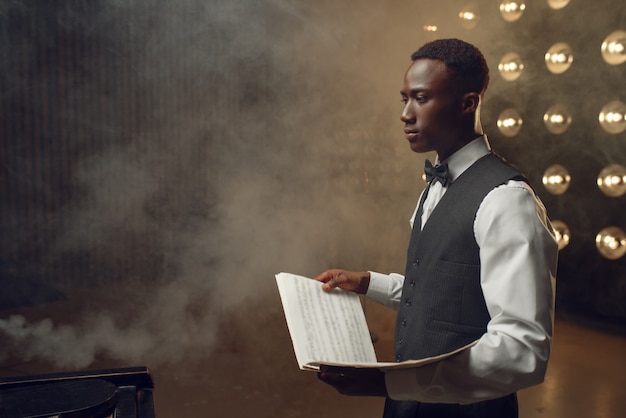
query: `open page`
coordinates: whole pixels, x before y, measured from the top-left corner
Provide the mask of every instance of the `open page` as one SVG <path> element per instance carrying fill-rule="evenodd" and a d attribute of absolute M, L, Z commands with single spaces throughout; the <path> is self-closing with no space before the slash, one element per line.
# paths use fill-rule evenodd
<path fill-rule="evenodd" d="M 419 367 L 439 361 L 475 345 L 477 341 L 448 353 L 433 357 L 401 362 L 377 362 L 375 353 L 360 300 L 357 294 L 336 289 L 331 292 L 324 292 L 321 288 L 321 283 L 309 278 L 288 273 L 278 273 L 276 279 L 288 327 L 299 367 L 304 370 L 319 370 L 320 365 L 361 368 L 377 368 L 383 370 L 412 367 Z"/>
<path fill-rule="evenodd" d="M 322 362 L 314 362 L 309 365 L 318 368 L 322 365 L 333 366 L 344 368 L 376 368 L 384 371 L 386 370 L 407 368 L 414 367 L 422 367 L 429 364 L 435 363 L 456 354 L 469 348 L 475 345 L 479 341 L 477 340 L 469 344 L 453 351 L 436 356 L 414 360 L 408 360 L 401 362 L 378 362 L 373 364 L 371 363 L 359 363 L 357 362 L 349 364 L 342 363 Z"/>
<path fill-rule="evenodd" d="M 340 364 L 363 363 L 369 364 L 376 363 L 376 357 L 358 294 L 337 289 L 331 292 L 326 292 L 321 289 L 321 283 L 312 279 L 288 273 L 276 274 L 276 279 L 287 322 L 298 364 L 301 369 L 310 368 L 309 363 L 335 363 Z"/>

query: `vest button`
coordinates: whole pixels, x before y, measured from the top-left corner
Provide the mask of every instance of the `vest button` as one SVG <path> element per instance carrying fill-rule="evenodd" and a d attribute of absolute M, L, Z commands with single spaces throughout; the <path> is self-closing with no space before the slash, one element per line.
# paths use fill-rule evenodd
<path fill-rule="evenodd" d="M 402 358 L 400 354 L 397 354 L 396 357 L 396 362 L 401 362 L 402 360 Z"/>
<path fill-rule="evenodd" d="M 408 297 L 405 301 L 405 305 L 408 306 L 412 305 L 411 304 L 411 299 L 409 298 Z"/>
<path fill-rule="evenodd" d="M 399 345 L 402 345 L 403 343 L 403 339 L 399 339 L 398 342 Z"/>
<path fill-rule="evenodd" d="M 412 280 L 410 283 L 411 288 L 412 287 L 415 287 L 415 280 Z"/>
<path fill-rule="evenodd" d="M 420 262 L 419 259 L 415 259 L 412 264 L 413 267 L 415 267 L 419 266 Z"/>
<path fill-rule="evenodd" d="M 401 326 L 406 326 L 407 322 L 407 321 L 406 319 L 402 319 L 401 324 Z"/>

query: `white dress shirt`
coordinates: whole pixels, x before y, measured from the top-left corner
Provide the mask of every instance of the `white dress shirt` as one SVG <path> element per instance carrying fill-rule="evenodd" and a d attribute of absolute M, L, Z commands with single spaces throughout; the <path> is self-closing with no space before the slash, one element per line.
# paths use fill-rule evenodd
<path fill-rule="evenodd" d="M 470 403 L 500 397 L 543 381 L 550 352 L 554 317 L 554 295 L 558 247 L 543 204 L 527 184 L 520 181 L 510 181 L 488 193 L 479 207 L 474 223 L 474 234 L 480 250 L 481 270 L 481 285 L 491 319 L 487 325 L 487 330 L 475 346 L 441 362 L 423 367 L 388 371 L 385 376 L 387 389 L 390 397 L 397 400 L 415 400 L 434 403 Z M 404 276 L 396 273 L 386 274 L 372 272 L 366 297 L 396 309 L 401 297 Z M 481 136 L 447 158 L 449 178 L 452 182 L 476 161 L 490 151 L 486 136 Z M 421 223 L 422 227 L 447 189 L 435 181 L 431 186 L 425 203 Z M 410 222 L 413 227 L 416 209 Z"/>

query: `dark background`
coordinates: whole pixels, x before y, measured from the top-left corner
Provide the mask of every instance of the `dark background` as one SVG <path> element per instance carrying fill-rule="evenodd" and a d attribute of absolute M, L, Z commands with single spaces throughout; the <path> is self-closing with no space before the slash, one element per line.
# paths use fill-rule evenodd
<path fill-rule="evenodd" d="M 423 184 L 420 170 L 427 155 L 412 155 L 401 134 L 399 89 L 412 52 L 429 38 L 421 28 L 432 21 L 439 26 L 438 37 L 457 36 L 479 45 L 490 63 L 492 82 L 483 107 L 483 122 L 494 149 L 523 170 L 544 201 L 552 219 L 565 221 L 571 229 L 571 243 L 561 251 L 557 284 L 557 313 L 615 329 L 623 329 L 626 316 L 626 258 L 606 260 L 596 252 L 594 237 L 600 229 L 611 224 L 626 230 L 624 198 L 607 198 L 594 186 L 597 173 L 608 163 L 626 164 L 626 134 L 608 135 L 597 123 L 598 110 L 609 100 L 626 100 L 623 84 L 626 65 L 608 66 L 600 56 L 601 41 L 612 31 L 626 28 L 626 17 L 621 0 L 574 1 L 563 10 L 550 10 L 545 2 L 533 2 L 519 21 L 508 23 L 501 19 L 495 1 L 478 1 L 482 17 L 474 30 L 460 28 L 457 1 L 425 2 L 399 0 L 373 1 L 236 0 L 232 1 L 7 1 L 0 3 L 0 310 L 1 357 L 36 358 L 66 370 L 92 367 L 98 358 L 113 358 L 124 364 L 176 364 L 218 350 L 236 350 L 236 339 L 225 330 L 234 316 L 253 316 L 256 324 L 239 330 L 264 338 L 274 332 L 269 324 L 281 315 L 273 275 L 281 270 L 311 276 L 329 267 L 401 272 L 408 233 L 408 221 Z M 568 104 L 573 114 L 573 125 L 560 137 L 546 132 L 541 116 L 556 97 Z M 559 76 L 548 73 L 542 58 L 550 44 L 569 41 L 576 55 L 571 69 Z M 572 176 L 571 188 L 562 196 L 549 195 L 540 182 L 544 170 L 555 162 L 567 166 Z M 496 68 L 501 56 L 511 50 L 523 55 L 527 67 L 517 82 L 504 82 Z M 518 137 L 501 136 L 495 124 L 500 110 L 513 106 L 521 112 L 525 120 Z M 59 309 L 55 301 L 72 300 L 71 309 Z"/>

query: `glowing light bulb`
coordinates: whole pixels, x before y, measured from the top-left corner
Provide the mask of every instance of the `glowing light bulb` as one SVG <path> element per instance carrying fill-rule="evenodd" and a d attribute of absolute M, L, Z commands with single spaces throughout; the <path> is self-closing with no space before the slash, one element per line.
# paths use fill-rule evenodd
<path fill-rule="evenodd" d="M 565 132 L 570 126 L 572 121 L 572 117 L 569 111 L 565 105 L 559 104 L 555 104 L 549 108 L 546 112 L 543 117 L 544 124 L 546 128 L 550 133 L 557 134 L 561 134 Z"/>
<path fill-rule="evenodd" d="M 603 168 L 600 172 L 597 179 L 597 184 L 600 190 L 608 197 L 620 197 L 626 194 L 626 168 L 618 164 L 610 164 Z"/>
<path fill-rule="evenodd" d="M 500 74 L 502 78 L 508 81 L 513 81 L 519 78 L 524 69 L 524 64 L 518 53 L 511 52 L 504 55 L 500 61 L 498 65 L 498 69 Z"/>
<path fill-rule="evenodd" d="M 571 177 L 567 169 L 558 163 L 547 168 L 542 177 L 542 182 L 548 192 L 554 195 L 561 195 L 566 192 L 571 182 Z"/>
<path fill-rule="evenodd" d="M 480 16 L 478 7 L 476 3 L 471 2 L 461 9 L 459 13 L 459 19 L 460 17 L 462 27 L 466 29 L 471 29 L 475 28 L 478 22 Z"/>
<path fill-rule="evenodd" d="M 497 126 L 502 134 L 508 137 L 512 137 L 518 134 L 523 124 L 523 120 L 520 114 L 514 109 L 510 108 L 503 111 L 499 116 L 497 122 Z"/>
<path fill-rule="evenodd" d="M 616 226 L 611 226 L 601 230 L 596 236 L 596 247 L 600 254 L 607 259 L 614 260 L 621 258 L 626 254 L 626 235 L 623 230 Z"/>
<path fill-rule="evenodd" d="M 554 74 L 560 74 L 565 72 L 571 67 L 574 57 L 570 47 L 567 43 L 561 42 L 551 46 L 545 55 L 545 62 L 549 71 Z"/>
<path fill-rule="evenodd" d="M 611 33 L 603 42 L 601 48 L 602 57 L 609 65 L 618 65 L 626 62 L 626 31 L 619 30 Z"/>
<path fill-rule="evenodd" d="M 624 132 L 626 129 L 626 106 L 622 101 L 617 100 L 607 103 L 601 110 L 598 118 L 602 128 L 608 133 L 617 134 Z"/>
<path fill-rule="evenodd" d="M 525 10 L 526 6 L 523 0 L 502 0 L 499 7 L 500 12 L 504 20 L 508 22 L 512 22 L 518 20 L 523 14 Z"/>
<path fill-rule="evenodd" d="M 571 235 L 568 225 L 564 222 L 559 220 L 553 220 L 552 224 L 558 244 L 558 249 L 561 250 L 569 244 Z"/>
<path fill-rule="evenodd" d="M 567 6 L 570 2 L 570 0 L 548 0 L 547 2 L 550 8 L 554 9 L 552 10 L 557 10 L 562 9 Z"/>

